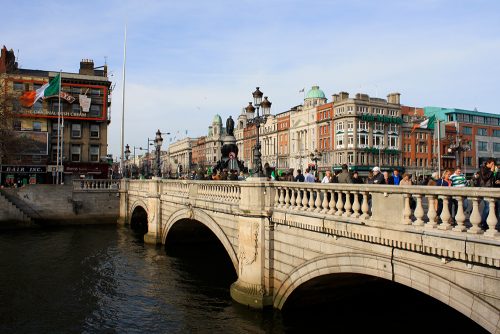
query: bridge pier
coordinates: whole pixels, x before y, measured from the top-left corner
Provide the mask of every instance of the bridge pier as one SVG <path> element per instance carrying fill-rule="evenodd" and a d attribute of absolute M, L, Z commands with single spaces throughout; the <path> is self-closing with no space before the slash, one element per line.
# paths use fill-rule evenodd
<path fill-rule="evenodd" d="M 117 221 L 118 224 L 124 225 L 128 223 L 129 223 L 129 208 L 128 204 L 129 202 L 129 185 L 130 183 L 128 179 L 122 179 L 121 182 L 119 189 L 120 202 L 119 217 Z"/>
<path fill-rule="evenodd" d="M 241 183 L 241 198 L 239 210 L 244 214 L 240 215 L 238 221 L 238 280 L 231 285 L 230 292 L 232 298 L 239 303 L 255 308 L 260 309 L 272 305 L 272 296 L 269 290 L 269 286 L 266 282 L 265 277 L 269 277 L 268 270 L 265 266 L 265 228 L 271 212 L 269 199 L 274 197 L 265 193 L 271 189 L 269 186 L 266 190 L 266 178 L 251 178 L 246 181 Z"/>
<path fill-rule="evenodd" d="M 161 178 L 153 177 L 153 182 L 149 182 L 149 192 L 147 198 L 147 205 L 149 209 L 148 216 L 148 228 L 147 232 L 144 236 L 144 242 L 151 244 L 161 244 L 161 202 L 160 195 L 161 193 L 160 188 Z"/>

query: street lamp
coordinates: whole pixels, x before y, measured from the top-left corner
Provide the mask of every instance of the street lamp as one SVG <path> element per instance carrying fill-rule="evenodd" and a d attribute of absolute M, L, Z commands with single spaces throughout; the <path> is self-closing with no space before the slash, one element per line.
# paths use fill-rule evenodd
<path fill-rule="evenodd" d="M 322 159 L 322 153 L 316 149 L 314 152 L 310 153 L 310 159 L 315 162 L 315 173 L 317 176 L 319 175 L 318 170 L 317 161 Z"/>
<path fill-rule="evenodd" d="M 125 156 L 126 160 L 128 160 L 130 156 L 131 151 L 130 150 L 130 146 L 127 144 L 125 147 Z"/>
<path fill-rule="evenodd" d="M 254 124 L 256 128 L 256 132 L 257 136 L 256 140 L 256 144 L 253 151 L 254 161 L 254 165 L 255 173 L 257 177 L 263 177 L 265 176 L 262 169 L 260 136 L 259 133 L 260 125 L 266 122 L 267 118 L 270 113 L 271 103 L 266 95 L 263 102 L 262 99 L 263 93 L 259 89 L 259 87 L 257 87 L 255 92 L 252 93 L 255 107 L 253 107 L 251 101 L 246 108 L 247 115 L 251 114 L 251 116 L 256 109 L 256 116 L 252 118 L 247 122 L 250 124 Z M 262 115 L 259 115 L 259 109 L 262 108 Z"/>
<path fill-rule="evenodd" d="M 460 162 L 460 152 L 464 152 L 464 154 L 468 151 L 472 150 L 471 149 L 470 145 L 462 143 L 461 137 L 460 139 L 459 137 L 455 143 L 451 143 L 448 148 L 448 153 L 453 154 L 455 154 L 456 166 L 457 167 L 461 165 Z M 466 164 L 464 161 L 464 174 L 466 174 Z"/>
<path fill-rule="evenodd" d="M 157 177 L 161 177 L 161 169 L 160 164 L 161 166 L 160 153 L 161 147 L 163 142 L 163 138 L 161 136 L 161 132 L 158 128 L 158 130 L 155 137 L 154 142 L 156 150 L 156 162 L 157 166 L 156 175 Z"/>

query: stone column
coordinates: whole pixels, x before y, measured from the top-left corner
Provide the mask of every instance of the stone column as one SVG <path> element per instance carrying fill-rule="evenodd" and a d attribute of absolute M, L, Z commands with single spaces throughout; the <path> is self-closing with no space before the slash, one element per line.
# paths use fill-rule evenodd
<path fill-rule="evenodd" d="M 128 193 L 130 181 L 129 179 L 122 179 L 120 183 L 120 187 L 119 191 L 120 201 L 119 217 L 117 223 L 123 225 L 128 224 L 130 223 L 128 215 L 129 215 L 128 198 Z"/>
<path fill-rule="evenodd" d="M 161 177 L 153 177 L 151 181 L 149 181 L 149 186 L 147 198 L 148 227 L 148 232 L 144 236 L 144 242 L 151 244 L 161 244 L 161 206 L 160 193 Z"/>
<path fill-rule="evenodd" d="M 271 213 L 272 198 L 274 198 L 274 189 L 266 186 L 265 178 L 255 178 L 248 178 L 245 182 L 241 183 L 241 188 L 240 215 L 238 219 L 238 280 L 231 285 L 230 292 L 232 298 L 239 303 L 255 308 L 261 309 L 266 306 L 272 305 L 272 294 L 269 290 L 269 284 L 265 279 L 268 269 L 265 265 L 265 232 L 266 224 Z"/>

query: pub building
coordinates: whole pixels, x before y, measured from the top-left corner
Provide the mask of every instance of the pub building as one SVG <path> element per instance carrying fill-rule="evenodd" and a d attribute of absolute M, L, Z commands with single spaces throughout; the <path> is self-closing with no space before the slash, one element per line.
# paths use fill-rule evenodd
<path fill-rule="evenodd" d="M 93 60 L 85 59 L 81 61 L 78 73 L 61 72 L 61 93 L 38 100 L 33 106 L 25 106 L 20 103 L 19 97 L 27 92 L 36 90 L 56 77 L 60 72 L 19 68 L 12 50 L 7 51 L 4 45 L 0 57 L 0 99 L 13 102 L 4 104 L 17 116 L 13 123 L 13 136 L 23 138 L 23 143 L 29 142 L 17 151 L 15 155 L 1 157 L 1 184 L 5 185 L 15 183 L 19 185 L 33 183 L 56 183 L 58 135 L 62 145 L 62 156 L 59 168 L 64 183 L 71 183 L 71 179 L 104 179 L 109 177 L 109 166 L 107 156 L 107 130 L 110 123 L 111 83 L 108 78 L 107 65 L 95 67 Z M 62 126 L 58 126 L 59 100 L 61 104 L 61 122 Z"/>

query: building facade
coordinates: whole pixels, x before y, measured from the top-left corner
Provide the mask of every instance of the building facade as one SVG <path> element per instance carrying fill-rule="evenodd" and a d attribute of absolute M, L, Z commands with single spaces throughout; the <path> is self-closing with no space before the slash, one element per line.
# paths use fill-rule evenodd
<path fill-rule="evenodd" d="M 61 142 L 62 156 L 61 178 L 64 183 L 76 178 L 109 178 L 109 166 L 107 154 L 107 130 L 110 122 L 111 84 L 108 78 L 106 65 L 96 68 L 92 60 L 85 59 L 81 61 L 78 73 L 46 71 L 18 68 L 13 51 L 3 47 L 0 58 L 1 113 L 12 115 L 12 136 L 19 138 L 23 148 L 16 153 L 2 158 L 2 183 L 54 183 L 57 169 L 57 142 Z M 61 73 L 61 93 L 37 101 L 34 105 L 28 106 L 22 104 L 19 98 L 28 92 L 32 92 L 56 77 Z"/>
<path fill-rule="evenodd" d="M 401 166 L 401 141 L 400 137 L 402 120 L 401 116 L 400 93 L 390 93 L 386 99 L 370 97 L 366 94 L 358 94 L 353 98 L 349 97 L 349 92 L 341 92 L 333 96 L 333 161 L 334 169 L 340 169 L 342 164 L 348 164 L 351 170 L 367 171 L 376 166 L 385 169 Z"/>

